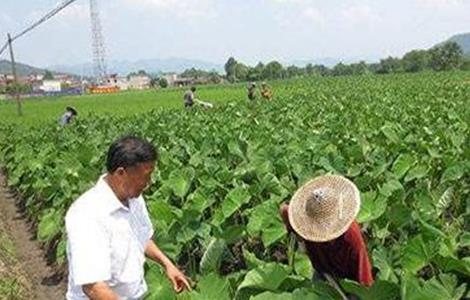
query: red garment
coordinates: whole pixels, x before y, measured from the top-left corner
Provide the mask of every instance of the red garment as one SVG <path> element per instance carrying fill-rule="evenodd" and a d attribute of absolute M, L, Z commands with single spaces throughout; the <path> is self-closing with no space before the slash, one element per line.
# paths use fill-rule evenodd
<path fill-rule="evenodd" d="M 363 239 L 358 223 L 354 220 L 349 229 L 342 235 L 334 240 L 327 242 L 313 242 L 304 240 L 307 253 L 314 269 L 321 273 L 327 273 L 337 278 L 347 278 L 356 281 L 365 286 L 371 286 L 374 281 L 372 273 L 372 268 L 368 256 L 367 248 Z M 283 213 L 283 219 L 288 220 L 287 214 Z M 290 222 L 287 226 L 288 230 L 291 229 Z"/>

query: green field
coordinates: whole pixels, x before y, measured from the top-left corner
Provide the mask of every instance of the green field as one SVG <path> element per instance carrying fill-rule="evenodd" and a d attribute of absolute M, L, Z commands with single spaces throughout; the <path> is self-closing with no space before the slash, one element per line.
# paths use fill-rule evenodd
<path fill-rule="evenodd" d="M 32 125 L 58 121 L 64 111 L 65 107 L 70 105 L 74 107 L 78 110 L 80 119 L 85 118 L 90 115 L 106 115 L 123 116 L 144 113 L 157 108 L 179 108 L 183 107 L 183 95 L 186 89 L 161 89 L 159 90 L 129 91 L 114 94 L 53 97 L 23 100 L 23 110 L 24 114 L 21 118 L 17 116 L 17 108 L 16 104 L 13 100 L 5 101 L 0 101 L 0 123 Z M 246 99 L 245 87 L 240 85 L 232 86 L 227 86 L 223 88 L 212 86 L 207 86 L 199 87 L 197 94 L 198 99 L 217 104 L 227 101 L 237 101 Z"/>
<path fill-rule="evenodd" d="M 149 299 L 235 299 L 239 300 L 286 299 L 342 299 L 328 284 L 310 282 L 313 271 L 306 256 L 292 246 L 278 213 L 278 206 L 289 199 L 298 187 L 314 176 L 327 173 L 342 174 L 355 182 L 361 192 L 362 204 L 358 219 L 363 229 L 376 276 L 376 284 L 370 290 L 346 279 L 340 283 L 344 289 L 365 299 L 425 299 L 444 300 L 469 298 L 470 262 L 470 87 L 467 72 L 382 76 L 307 78 L 274 84 L 275 101 L 247 103 L 244 86 L 200 88 L 201 99 L 219 101 L 214 110 L 181 109 L 181 91 L 147 92 L 123 95 L 78 99 L 30 103 L 48 117 L 27 116 L 28 123 L 41 125 L 27 130 L 21 127 L 5 126 L 0 133 L 0 159 L 8 175 L 8 184 L 22 196 L 27 214 L 37 226 L 37 238 L 55 252 L 58 264 L 65 262 L 64 213 L 72 202 L 95 182 L 104 169 L 105 152 L 111 141 L 124 134 L 136 134 L 153 142 L 159 148 L 160 160 L 146 197 L 150 215 L 155 228 L 157 244 L 198 283 L 196 291 L 176 296 L 158 266 L 147 264 L 146 275 L 150 290 Z M 90 114 L 63 128 L 54 121 L 68 101 Z M 159 106 L 161 100 L 168 108 L 151 110 Z"/>

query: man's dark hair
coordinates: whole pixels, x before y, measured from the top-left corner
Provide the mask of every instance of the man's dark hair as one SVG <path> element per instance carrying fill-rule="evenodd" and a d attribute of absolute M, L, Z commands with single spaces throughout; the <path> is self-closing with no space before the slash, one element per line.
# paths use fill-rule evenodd
<path fill-rule="evenodd" d="M 192 92 L 195 92 L 196 91 L 196 87 L 192 86 L 191 89 Z"/>
<path fill-rule="evenodd" d="M 113 142 L 109 148 L 107 155 L 107 159 L 106 166 L 109 173 L 116 171 L 120 167 L 126 168 L 136 166 L 141 163 L 153 162 L 157 160 L 157 151 L 153 145 L 145 140 L 134 136 L 125 136 Z"/>

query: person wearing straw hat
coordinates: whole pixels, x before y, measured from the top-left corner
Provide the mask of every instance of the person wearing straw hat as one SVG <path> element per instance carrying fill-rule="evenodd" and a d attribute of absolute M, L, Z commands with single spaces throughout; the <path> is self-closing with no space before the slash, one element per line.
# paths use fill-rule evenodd
<path fill-rule="evenodd" d="M 306 183 L 296 191 L 289 204 L 281 204 L 280 213 L 288 231 L 295 233 L 298 240 L 304 243 L 307 254 L 315 271 L 314 280 L 326 280 L 334 285 L 337 279 L 346 279 L 354 280 L 365 286 L 371 286 L 374 280 L 366 246 L 358 224 L 355 220 L 360 208 L 360 193 L 354 183 L 344 177 L 335 175 L 325 175 L 316 178 Z"/>
<path fill-rule="evenodd" d="M 67 106 L 66 108 L 66 112 L 64 113 L 60 119 L 60 124 L 64 126 L 68 124 L 70 124 L 74 117 L 75 117 L 79 114 L 78 113 L 75 108 L 71 107 L 72 106 Z"/>

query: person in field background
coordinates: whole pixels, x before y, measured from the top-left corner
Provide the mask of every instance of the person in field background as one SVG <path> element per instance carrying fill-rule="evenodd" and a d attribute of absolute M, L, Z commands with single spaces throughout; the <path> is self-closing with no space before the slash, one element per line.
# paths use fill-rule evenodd
<path fill-rule="evenodd" d="M 260 91 L 262 98 L 264 98 L 266 100 L 272 100 L 273 94 L 271 89 L 267 84 L 266 82 L 263 82 L 261 86 L 261 93 Z"/>
<path fill-rule="evenodd" d="M 64 126 L 70 124 L 74 118 L 78 115 L 78 113 L 74 107 L 68 106 L 67 105 L 65 113 L 61 116 L 60 120 L 60 124 Z"/>

